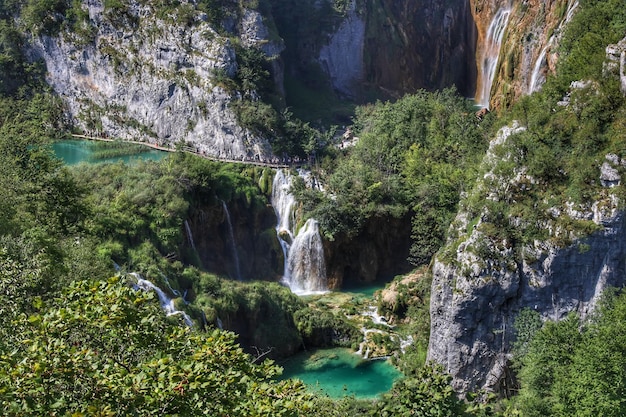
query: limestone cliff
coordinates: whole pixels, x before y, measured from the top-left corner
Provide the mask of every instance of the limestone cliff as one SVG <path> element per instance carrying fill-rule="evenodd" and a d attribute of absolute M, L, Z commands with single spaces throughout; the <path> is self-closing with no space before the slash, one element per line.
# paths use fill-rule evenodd
<path fill-rule="evenodd" d="M 472 17 L 469 2 L 446 2 L 431 0 L 367 0 L 366 7 L 365 69 L 367 85 L 392 93 L 411 92 L 421 88 L 430 89 L 439 89 L 455 85 L 461 94 L 471 96 L 475 90 L 476 68 L 474 59 L 477 32 Z"/>
<path fill-rule="evenodd" d="M 443 2 L 436 0 L 349 0 L 345 9 L 337 10 L 336 5 L 342 2 L 303 0 L 273 0 L 272 12 L 280 35 L 285 39 L 286 49 L 282 56 L 288 74 L 316 89 L 329 85 L 341 95 L 363 100 L 376 96 L 397 97 L 421 88 L 433 90 L 456 85 L 461 93 L 470 97 L 474 92 L 476 76 L 475 54 L 476 32 L 468 2 Z"/>
<path fill-rule="evenodd" d="M 576 204 L 568 202 L 548 208 L 538 227 L 548 231 L 550 238 L 522 244 L 511 236 L 504 236 L 495 224 L 487 203 L 512 201 L 518 193 L 524 193 L 536 182 L 521 165 L 508 172 L 502 170 L 502 162 L 512 162 L 517 148 L 506 148 L 509 139 L 525 130 L 516 123 L 509 127 L 503 128 L 492 142 L 484 162 L 487 172 L 472 193 L 482 193 L 487 200 L 477 214 L 462 208 L 452 226 L 450 240 L 434 262 L 431 302 L 431 333 L 428 358 L 444 365 L 454 378 L 453 385 L 460 393 L 477 389 L 498 390 L 505 389 L 510 381 L 508 369 L 512 344 L 515 339 L 514 321 L 521 309 L 528 308 L 538 312 L 544 320 L 558 320 L 573 311 L 585 316 L 592 310 L 602 290 L 609 286 L 623 286 L 626 282 L 626 218 L 619 208 L 615 192 L 626 167 L 626 161 L 610 153 L 597 167 L 598 189 L 596 201 L 588 204 Z M 574 222 L 586 224 L 591 234 L 581 237 L 565 226 Z M 511 227 L 522 229 L 527 221 L 522 217 L 512 217 L 504 220 Z"/>
<path fill-rule="evenodd" d="M 265 159 L 272 153 L 266 140 L 240 127 L 233 112 L 229 107 L 233 97 L 220 80 L 234 75 L 237 68 L 235 52 L 229 39 L 215 31 L 207 21 L 207 16 L 195 10 L 189 15 L 177 12 L 164 16 L 145 3 L 130 1 L 124 13 L 106 8 L 104 2 L 97 0 L 85 0 L 81 7 L 89 13 L 89 35 L 62 32 L 57 36 L 42 36 L 34 40 L 30 53 L 33 58 L 44 58 L 47 69 L 47 80 L 66 105 L 68 115 L 77 127 L 89 134 L 144 141 L 172 147 L 179 142 L 184 142 L 201 152 L 217 156 L 239 159 L 243 157 Z M 277 55 L 282 47 L 280 43 L 270 42 L 268 33 L 258 12 L 244 9 L 242 18 L 233 20 L 233 30 L 240 31 L 243 45 L 258 44 L 269 54 Z"/>
<path fill-rule="evenodd" d="M 544 82 L 547 74 L 554 72 L 558 57 L 557 52 L 558 43 L 564 27 L 576 11 L 578 4 L 578 0 L 531 0 L 523 1 L 501 0 L 472 0 L 472 13 L 478 29 L 478 37 L 476 55 L 478 74 L 476 94 L 477 101 L 488 107 L 501 108 L 509 106 L 524 94 L 528 94 L 539 89 Z M 495 49 L 489 39 L 499 34 L 502 43 Z M 506 12 L 506 20 L 501 28 L 497 28 L 498 20 Z"/>

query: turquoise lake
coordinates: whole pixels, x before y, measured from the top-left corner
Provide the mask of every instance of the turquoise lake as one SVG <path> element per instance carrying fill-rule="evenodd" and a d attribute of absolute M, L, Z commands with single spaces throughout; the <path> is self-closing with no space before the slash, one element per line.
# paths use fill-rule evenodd
<path fill-rule="evenodd" d="M 394 381 L 402 376 L 400 372 L 385 360 L 365 360 L 348 349 L 336 348 L 332 349 L 323 349 L 302 353 L 292 357 L 286 362 L 281 364 L 284 368 L 282 379 L 292 378 L 302 380 L 310 390 L 318 391 L 333 398 L 339 398 L 353 395 L 360 399 L 374 398 L 390 389 Z"/>
<path fill-rule="evenodd" d="M 97 158 L 95 154 L 99 149 L 97 142 L 88 140 L 61 140 L 53 143 L 51 147 L 55 155 L 67 165 L 74 165 L 82 163 L 94 163 L 119 162 L 130 163 L 142 160 L 159 160 L 168 155 L 168 152 L 154 150 L 150 150 L 130 155 L 126 155 L 103 158 Z"/>

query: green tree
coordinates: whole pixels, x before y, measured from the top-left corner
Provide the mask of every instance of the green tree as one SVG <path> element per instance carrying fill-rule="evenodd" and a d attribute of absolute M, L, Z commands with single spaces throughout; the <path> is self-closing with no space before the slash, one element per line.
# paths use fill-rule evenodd
<path fill-rule="evenodd" d="M 437 417 L 444 417 L 461 416 L 465 414 L 466 404 L 458 398 L 450 384 L 452 377 L 443 371 L 442 367 L 427 365 L 418 370 L 415 376 L 406 378 L 395 383 L 391 391 L 383 396 L 382 400 L 375 403 L 369 414 L 373 416 L 391 417 L 402 416 Z"/>
<path fill-rule="evenodd" d="M 103 282 L 75 282 L 65 290 L 63 296 L 47 307 L 41 302 L 35 304 L 36 311 L 29 315 L 22 315 L 16 319 L 23 330 L 15 349 L 4 350 L 0 356 L 0 404 L 4 415 L 174 415 L 243 416 L 294 416 L 306 411 L 309 403 L 300 383 L 290 381 L 272 382 L 271 378 L 279 372 L 279 368 L 268 362 L 258 365 L 236 345 L 234 334 L 217 330 L 207 334 L 197 332 L 166 320 L 153 294 L 131 289 L 117 277 Z"/>

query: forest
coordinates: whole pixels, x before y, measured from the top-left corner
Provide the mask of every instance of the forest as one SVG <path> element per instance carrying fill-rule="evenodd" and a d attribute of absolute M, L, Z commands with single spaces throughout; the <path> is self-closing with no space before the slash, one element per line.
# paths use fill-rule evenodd
<path fill-rule="evenodd" d="M 387 393 L 372 401 L 347 397 L 339 401 L 308 391 L 300 381 L 277 379 L 281 366 L 243 345 L 235 333 L 218 329 L 213 323 L 247 317 L 255 331 L 247 337 L 253 346 L 277 345 L 276 358 L 289 354 L 288 346 L 356 346 L 359 330 L 341 314 L 296 296 L 279 283 L 251 279 L 241 283 L 204 269 L 197 255 L 185 243 L 184 220 L 198 208 L 236 202 L 255 214 L 268 206 L 272 188 L 269 169 L 213 162 L 179 152 L 153 163 L 65 166 L 50 150 L 51 143 L 72 133 L 58 96 L 45 84 L 43 63 L 29 61 L 23 52 L 26 37 L 81 26 L 80 3 L 31 0 L 0 3 L 0 375 L 0 408 L 6 416 L 154 415 L 209 416 L 518 416 L 625 415 L 626 296 L 618 289 L 606 291 L 598 309 L 586 319 L 571 315 L 559 322 L 542 322 L 532 310 L 521 312 L 516 323 L 517 340 L 511 365 L 515 375 L 515 388 L 502 396 L 480 391 L 459 399 L 442 367 L 425 362 L 428 333 L 429 264 L 434 256 L 450 256 L 441 249 L 453 237 L 448 232 L 460 206 L 476 217 L 487 212 L 481 226 L 494 240 L 509 239 L 520 249 L 524 243 L 552 238 L 537 226 L 552 206 L 593 201 L 603 191 L 597 180 L 597 165 L 610 153 L 626 159 L 626 101 L 617 79 L 602 72 L 606 45 L 620 41 L 626 32 L 626 10 L 620 0 L 583 0 L 561 43 L 557 73 L 549 77 L 542 90 L 478 121 L 471 101 L 459 96 L 454 88 L 434 92 L 418 91 L 396 100 L 356 106 L 351 128 L 359 140 L 354 147 L 341 147 L 332 134 L 334 126 L 318 126 L 294 116 L 268 89 L 267 63 L 253 50 L 239 50 L 240 72 L 223 84 L 241 93 L 238 111 L 241 123 L 261 133 L 272 132 L 274 153 L 305 158 L 316 155 L 312 170 L 326 187 L 324 192 L 306 187 L 303 180 L 292 185 L 303 221 L 310 217 L 318 219 L 325 240 L 355 237 L 371 219 L 410 217 L 412 244 L 408 260 L 425 276 L 415 288 L 402 288 L 404 304 L 386 314 L 407 321 L 417 342 L 394 361 L 404 375 Z M 485 174 L 484 156 L 497 130 L 515 120 L 528 127 L 496 152 L 516 156 L 497 165 L 504 173 L 523 165 L 537 182 L 493 202 L 475 185 Z M 188 302 L 176 304 L 195 324 L 186 327 L 182 315 L 164 315 L 155 292 L 137 291 L 137 273 L 172 291 L 189 290 Z M 559 224 L 577 238 L 593 233 L 597 227 L 587 220 Z M 221 2 L 206 0 L 192 5 L 219 20 Z M 107 10 L 125 8 L 123 1 L 105 1 Z M 582 89 L 571 90 L 572 81 L 589 80 Z M 183 8 L 183 4 L 164 2 L 163 10 Z M 620 184 L 615 191 L 623 209 L 624 191 Z M 567 93 L 573 106 L 558 105 Z M 263 100 L 250 100 L 250 91 L 257 91 Z M 342 337 L 325 338 L 330 330 Z M 338 14 L 346 5 L 337 1 Z"/>

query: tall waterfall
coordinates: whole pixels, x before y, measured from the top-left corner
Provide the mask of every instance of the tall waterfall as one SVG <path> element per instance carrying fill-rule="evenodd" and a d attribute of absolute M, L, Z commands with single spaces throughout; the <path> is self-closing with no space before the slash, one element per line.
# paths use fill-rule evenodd
<path fill-rule="evenodd" d="M 152 282 L 141 277 L 141 275 L 136 273 L 130 273 L 137 279 L 136 288 L 145 291 L 149 291 L 154 290 L 157 294 L 161 307 L 165 312 L 167 316 L 182 315 L 183 318 L 187 326 L 193 326 L 193 322 L 189 316 L 184 311 L 178 310 L 175 308 L 173 299 L 166 294 L 158 287 L 152 283 Z"/>
<path fill-rule="evenodd" d="M 528 94 L 538 91 L 545 81 L 545 74 L 543 73 L 543 69 L 546 64 L 546 57 L 548 49 L 552 46 L 553 38 L 555 37 L 551 37 L 547 45 L 543 48 L 538 57 L 535 63 L 529 84 L 528 89 Z"/>
<path fill-rule="evenodd" d="M 295 214 L 294 209 L 295 203 L 295 199 L 290 192 L 291 183 L 292 183 L 290 174 L 285 175 L 284 171 L 279 169 L 277 171 L 273 181 L 272 190 L 271 202 L 277 217 L 277 223 L 276 230 L 279 242 L 280 242 L 284 257 L 284 268 L 285 274 L 288 269 L 288 256 L 290 247 L 293 241 L 293 229 L 295 225 Z"/>
<path fill-rule="evenodd" d="M 479 85 L 479 91 L 477 91 L 476 100 L 482 107 L 489 107 L 490 94 L 492 85 L 496 72 L 500 48 L 508 22 L 511 11 L 509 7 L 498 10 L 491 22 L 488 28 L 484 46 L 482 51 L 480 65 L 481 77 Z"/>
<path fill-rule="evenodd" d="M 294 293 L 301 294 L 326 291 L 327 287 L 325 263 L 321 238 L 319 231 L 318 222 L 309 218 L 294 239 L 295 217 L 295 199 L 290 192 L 292 178 L 282 170 L 278 170 L 274 178 L 271 201 L 277 217 L 276 232 L 283 251 L 284 259 L 284 275 L 283 280 Z"/>
<path fill-rule="evenodd" d="M 239 258 L 233 231 L 230 214 L 227 206 L 225 202 L 221 200 L 223 208 L 227 222 L 229 234 L 229 238 L 235 269 L 235 278 L 240 281 L 242 281 L 240 269 L 240 265 Z"/>

